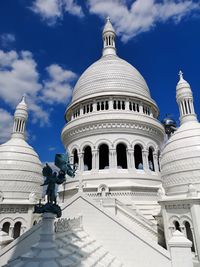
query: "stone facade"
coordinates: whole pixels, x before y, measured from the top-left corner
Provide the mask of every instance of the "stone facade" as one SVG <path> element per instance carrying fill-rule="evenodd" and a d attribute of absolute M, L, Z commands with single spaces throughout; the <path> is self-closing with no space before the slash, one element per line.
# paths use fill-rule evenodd
<path fill-rule="evenodd" d="M 88 68 L 81 76 L 74 88 L 72 100 L 66 111 L 65 116 L 67 122 L 62 131 L 62 141 L 69 155 L 71 163 L 77 167 L 75 178 L 68 178 L 66 183 L 60 186 L 58 194 L 59 204 L 62 209 L 62 218 L 55 222 L 53 214 L 46 214 L 41 222 L 26 231 L 34 222 L 40 220 L 32 212 L 32 208 L 40 193 L 37 189 L 41 176 L 41 166 L 35 152 L 26 171 L 30 168 L 39 176 L 27 176 L 28 180 L 25 184 L 23 175 L 17 175 L 15 198 L 18 202 L 14 203 L 9 198 L 9 192 L 3 190 L 0 195 L 0 204 L 2 220 L 0 220 L 0 238 L 2 247 L 6 244 L 1 253 L 2 263 L 8 266 L 41 266 L 102 266 L 177 267 L 200 267 L 200 229 L 199 225 L 200 211 L 200 164 L 199 160 L 200 142 L 200 127 L 194 110 L 192 92 L 190 86 L 183 78 L 184 74 L 180 73 L 180 79 L 177 85 L 177 102 L 179 106 L 181 125 L 168 141 L 163 149 L 165 134 L 164 128 L 158 119 L 159 111 L 155 102 L 151 97 L 149 89 L 142 75 L 131 65 L 117 56 L 115 42 L 116 34 L 108 18 L 102 34 L 103 44 L 103 50 L 102 57 Z M 23 105 L 22 112 L 16 113 L 14 128 L 19 130 L 18 134 L 14 132 L 15 140 L 24 140 L 24 124 L 18 125 L 18 119 L 27 120 L 26 109 Z M 21 236 L 8 245 L 12 241 L 12 237 L 7 236 L 2 225 L 7 220 L 10 224 L 8 235 L 12 236 L 12 228 L 17 220 L 21 222 Z M 8 158 L 4 158 L 4 165 L 0 166 L 0 172 L 3 172 Z M 9 180 L 10 174 L 7 170 L 2 179 Z M 23 191 L 20 199 L 19 187 Z M 25 165 L 21 164 L 19 168 L 23 169 Z M 32 181 L 32 188 L 28 185 Z"/>

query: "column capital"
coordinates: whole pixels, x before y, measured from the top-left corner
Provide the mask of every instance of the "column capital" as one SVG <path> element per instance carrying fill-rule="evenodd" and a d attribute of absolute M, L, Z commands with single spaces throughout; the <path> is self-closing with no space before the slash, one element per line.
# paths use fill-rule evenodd
<path fill-rule="evenodd" d="M 146 155 L 148 154 L 148 150 L 143 148 L 142 151 L 143 154 Z"/>

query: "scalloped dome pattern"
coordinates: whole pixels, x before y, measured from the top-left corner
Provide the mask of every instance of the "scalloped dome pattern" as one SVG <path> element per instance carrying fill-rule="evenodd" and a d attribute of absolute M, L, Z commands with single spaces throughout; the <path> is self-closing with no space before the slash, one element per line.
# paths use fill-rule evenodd
<path fill-rule="evenodd" d="M 190 121 L 192 122 L 183 123 L 179 128 L 169 140 L 164 149 L 162 155 L 161 163 L 162 169 L 161 174 L 163 186 L 165 189 L 167 195 L 184 194 L 188 192 L 188 188 L 189 184 L 194 184 L 199 191 L 200 189 L 200 124 L 196 121 Z"/>
<path fill-rule="evenodd" d="M 114 95 L 119 93 L 120 95 L 123 93 L 130 95 L 147 98 L 147 99 L 152 101 L 148 87 L 143 77 L 131 64 L 115 55 L 108 55 L 102 57 L 88 68 L 81 76 L 76 84 L 73 92 L 72 103 L 80 100 L 92 97 L 92 96 L 109 94 Z"/>
<path fill-rule="evenodd" d="M 34 150 L 25 140 L 18 138 L 11 138 L 9 141 L 1 145 L 0 146 L 0 191 L 2 191 L 4 199 L 29 199 L 30 193 L 35 193 L 36 197 L 40 197 L 42 193 L 42 189 L 41 185 L 43 181 L 42 176 L 42 168 L 41 163 L 37 154 Z"/>

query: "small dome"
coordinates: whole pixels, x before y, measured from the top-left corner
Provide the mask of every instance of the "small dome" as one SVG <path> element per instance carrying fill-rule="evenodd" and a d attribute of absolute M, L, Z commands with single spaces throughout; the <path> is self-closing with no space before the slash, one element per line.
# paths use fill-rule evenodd
<path fill-rule="evenodd" d="M 76 84 L 73 92 L 72 103 L 83 100 L 85 99 L 102 95 L 119 95 L 133 96 L 146 99 L 151 101 L 154 103 L 150 96 L 150 93 L 147 85 L 144 79 L 140 73 L 130 64 L 124 60 L 115 55 L 107 55 L 102 57 L 88 68 L 81 76 Z"/>
<path fill-rule="evenodd" d="M 42 189 L 41 185 L 43 180 L 42 177 L 42 168 L 41 163 L 37 154 L 33 149 L 25 140 L 18 138 L 12 138 L 7 142 L 0 146 L 0 189 L 3 193 L 3 199 L 29 199 L 31 193 L 34 193 L 36 198 L 41 197 Z"/>
<path fill-rule="evenodd" d="M 163 186 L 167 195 L 184 194 L 188 192 L 189 185 L 192 184 L 200 191 L 200 124 L 196 121 L 191 121 L 182 124 L 179 128 L 169 140 L 163 152 L 161 161 L 162 171 L 161 173 Z"/>
<path fill-rule="evenodd" d="M 18 200 L 28 200 L 33 201 L 40 197 L 42 193 L 42 189 L 41 185 L 43 180 L 42 175 L 42 168 L 41 163 L 37 154 L 34 150 L 25 140 L 25 133 L 26 121 L 28 117 L 28 108 L 25 102 L 25 98 L 24 95 L 21 101 L 17 106 L 14 115 L 14 122 L 13 127 L 12 138 L 7 142 L 1 145 L 0 146 L 0 189 L 1 201 Z"/>

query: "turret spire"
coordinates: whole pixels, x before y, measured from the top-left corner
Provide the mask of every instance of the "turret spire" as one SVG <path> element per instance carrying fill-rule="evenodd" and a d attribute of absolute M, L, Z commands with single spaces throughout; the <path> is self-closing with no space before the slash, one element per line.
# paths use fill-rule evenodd
<path fill-rule="evenodd" d="M 25 132 L 26 122 L 28 118 L 28 110 L 27 105 L 25 101 L 25 94 L 24 94 L 21 101 L 17 106 L 14 115 L 14 119 L 13 130 L 12 137 L 15 138 L 20 138 L 25 139 Z"/>
<path fill-rule="evenodd" d="M 177 103 L 179 107 L 180 115 L 180 120 L 181 124 L 188 121 L 195 121 L 197 120 L 196 115 L 194 109 L 193 101 L 193 97 L 191 89 L 189 84 L 183 77 L 183 72 L 181 71 L 179 71 L 179 81 L 176 88 L 176 97 Z"/>
<path fill-rule="evenodd" d="M 103 56 L 108 55 L 116 55 L 115 40 L 116 34 L 114 29 L 112 25 L 109 17 L 107 17 L 105 26 L 104 27 L 102 36 L 103 38 Z"/>

